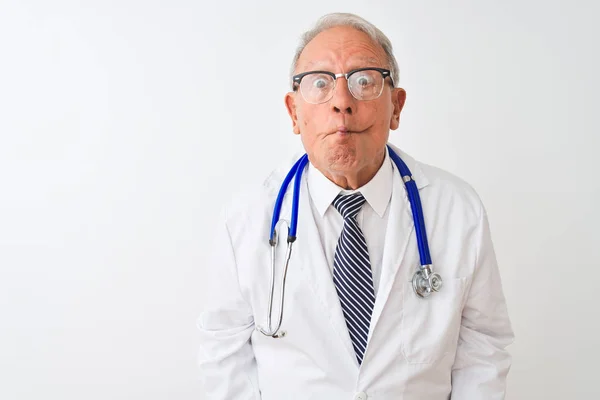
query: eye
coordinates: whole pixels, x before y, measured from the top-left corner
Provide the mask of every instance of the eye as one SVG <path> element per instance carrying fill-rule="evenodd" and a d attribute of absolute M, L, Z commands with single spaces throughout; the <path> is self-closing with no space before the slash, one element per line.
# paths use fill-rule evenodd
<path fill-rule="evenodd" d="M 318 89 L 323 89 L 326 87 L 327 87 L 328 82 L 324 79 L 321 78 L 317 79 L 313 82 L 313 86 Z"/>
<path fill-rule="evenodd" d="M 363 86 L 367 86 L 373 83 L 373 81 L 371 77 L 367 75 L 362 75 L 358 77 L 357 77 L 356 81 L 358 85 Z"/>

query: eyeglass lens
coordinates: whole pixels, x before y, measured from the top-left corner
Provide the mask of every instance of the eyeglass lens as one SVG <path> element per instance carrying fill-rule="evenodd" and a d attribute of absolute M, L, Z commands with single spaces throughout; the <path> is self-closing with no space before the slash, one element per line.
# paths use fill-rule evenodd
<path fill-rule="evenodd" d="M 384 83 L 384 79 L 380 72 L 375 70 L 366 70 L 353 73 L 348 79 L 348 88 L 353 97 L 359 100 L 371 100 L 379 97 L 382 91 Z M 315 73 L 304 76 L 300 84 L 300 89 L 303 96 L 307 102 L 318 104 L 328 101 L 333 95 L 333 90 L 336 84 L 334 78 L 330 75 L 322 73 Z"/>

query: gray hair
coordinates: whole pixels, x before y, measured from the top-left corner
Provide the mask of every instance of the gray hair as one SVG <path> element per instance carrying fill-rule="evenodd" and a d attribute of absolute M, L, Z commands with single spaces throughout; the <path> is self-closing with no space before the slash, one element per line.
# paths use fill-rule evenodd
<path fill-rule="evenodd" d="M 290 82 L 297 67 L 298 60 L 306 45 L 320 33 L 328 29 L 339 26 L 348 26 L 363 32 L 367 34 L 373 41 L 381 46 L 386 54 L 388 66 L 391 71 L 391 76 L 395 86 L 398 84 L 399 74 L 399 69 L 398 64 L 393 54 L 392 44 L 385 34 L 374 25 L 362 18 L 354 14 L 348 13 L 331 13 L 323 16 L 317 21 L 313 28 L 303 34 L 301 37 L 300 43 L 296 50 L 293 60 L 290 73 Z"/>

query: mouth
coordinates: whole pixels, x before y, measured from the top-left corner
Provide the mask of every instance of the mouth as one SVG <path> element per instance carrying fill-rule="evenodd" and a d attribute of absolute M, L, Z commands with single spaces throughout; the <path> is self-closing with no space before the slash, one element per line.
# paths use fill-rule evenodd
<path fill-rule="evenodd" d="M 349 135 L 355 133 L 361 133 L 365 131 L 365 130 L 360 131 L 356 130 L 352 130 L 347 127 L 343 125 L 342 126 L 338 126 L 335 130 L 331 131 L 330 134 L 347 135 Z"/>

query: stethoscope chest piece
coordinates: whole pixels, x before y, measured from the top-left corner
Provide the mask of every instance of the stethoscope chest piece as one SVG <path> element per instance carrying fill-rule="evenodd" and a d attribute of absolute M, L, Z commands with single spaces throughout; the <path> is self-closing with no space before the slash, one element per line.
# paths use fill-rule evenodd
<path fill-rule="evenodd" d="M 431 266 L 427 265 L 414 273 L 412 281 L 413 288 L 415 292 L 419 297 L 424 298 L 430 296 L 432 292 L 437 292 L 441 289 L 442 285 L 442 281 L 441 276 L 437 273 L 431 273 Z"/>

